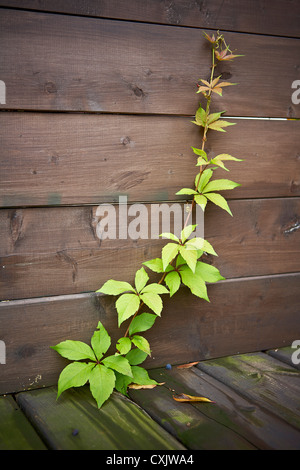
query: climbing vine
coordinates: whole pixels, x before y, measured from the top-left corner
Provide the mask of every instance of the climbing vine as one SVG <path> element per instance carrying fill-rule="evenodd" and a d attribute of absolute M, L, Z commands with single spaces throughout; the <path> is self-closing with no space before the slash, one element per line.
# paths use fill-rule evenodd
<path fill-rule="evenodd" d="M 213 131 L 225 132 L 225 128 L 235 124 L 220 118 L 225 111 L 210 113 L 211 101 L 214 93 L 222 96 L 223 88 L 235 84 L 221 80 L 221 76 L 215 76 L 217 64 L 222 61 L 230 61 L 239 56 L 232 53 L 223 36 L 219 32 L 215 35 L 205 34 L 205 38 L 210 42 L 212 62 L 209 80 L 199 79 L 197 92 L 207 104 L 203 108 L 201 104 L 195 114 L 194 124 L 200 127 L 202 134 L 201 148 L 191 148 L 196 158 L 196 165 L 199 169 L 192 188 L 181 188 L 176 195 L 186 195 L 191 202 L 191 209 L 187 214 L 180 238 L 172 233 L 162 233 L 161 236 L 169 240 L 162 249 L 161 257 L 144 262 L 142 267 L 136 272 L 134 286 L 125 281 L 109 280 L 96 292 L 117 297 L 115 304 L 118 317 L 118 327 L 128 321 L 126 332 L 116 343 L 116 354 L 106 355 L 111 345 L 111 338 L 100 321 L 91 339 L 91 345 L 78 341 L 65 340 L 52 348 L 63 357 L 73 361 L 62 370 L 58 382 L 58 397 L 69 388 L 82 386 L 89 382 L 90 390 L 99 408 L 110 396 L 114 389 L 126 395 L 128 387 L 132 384 L 136 386 L 156 386 L 160 384 L 150 378 L 146 369 L 140 366 L 151 353 L 150 345 L 147 339 L 141 334 L 152 328 L 157 317 L 161 315 L 163 308 L 163 295 L 173 296 L 183 283 L 192 293 L 202 299 L 209 301 L 206 284 L 224 279 L 217 268 L 200 260 L 204 253 L 218 256 L 210 243 L 202 238 L 193 236 L 197 226 L 189 223 L 193 208 L 198 204 L 204 212 L 209 201 L 232 215 L 230 208 L 226 200 L 219 192 L 236 188 L 239 184 L 227 179 L 211 179 L 217 169 L 228 170 L 225 165 L 226 161 L 243 161 L 224 152 L 209 160 L 205 149 L 208 132 Z M 160 275 L 159 281 L 150 283 L 147 269 Z"/>

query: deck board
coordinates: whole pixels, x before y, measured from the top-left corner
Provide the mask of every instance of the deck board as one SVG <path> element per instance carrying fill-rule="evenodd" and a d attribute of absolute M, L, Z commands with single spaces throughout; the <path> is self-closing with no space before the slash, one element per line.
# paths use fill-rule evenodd
<path fill-rule="evenodd" d="M 271 357 L 263 353 L 258 353 L 254 354 L 246 354 L 222 358 L 201 363 L 197 367 L 231 388 L 292 425 L 297 429 L 300 429 L 300 410 L 299 406 L 300 388 L 300 375 L 298 370 Z"/>
<path fill-rule="evenodd" d="M 269 355 L 279 360 L 280 361 L 300 370 L 300 364 L 298 363 L 300 355 L 297 351 L 297 348 L 299 351 L 299 347 L 298 345 L 295 349 L 290 347 L 283 348 L 277 349 L 273 349 L 266 351 Z M 291 361 L 294 353 L 295 355 L 296 362 Z"/>
<path fill-rule="evenodd" d="M 23 449 L 88 450 L 92 449 L 120 451 L 129 450 L 165 450 L 171 452 L 183 450 L 248 450 L 253 449 L 300 450 L 300 427 L 299 408 L 300 374 L 297 368 L 287 363 L 292 349 L 273 350 L 276 357 L 272 357 L 273 351 L 245 354 L 204 361 L 187 369 L 181 369 L 174 365 L 169 371 L 164 368 L 151 369 L 148 373 L 162 385 L 150 390 L 129 390 L 129 399 L 115 392 L 102 408 L 98 409 L 87 387 L 68 390 L 56 401 L 57 387 L 42 388 L 18 393 L 15 401 L 12 395 L 0 397 L 0 450 Z M 215 403 L 180 403 L 173 400 L 173 395 L 181 393 L 207 397 Z"/>
<path fill-rule="evenodd" d="M 13 396 L 2 396 L 0 399 L 0 450 L 46 450 L 46 448 L 42 441 L 22 412 L 12 397 Z"/>
<path fill-rule="evenodd" d="M 195 403 L 192 405 L 200 413 L 226 429 L 228 438 L 234 433 L 250 443 L 260 449 L 300 449 L 300 432 L 284 421 L 273 415 L 267 411 L 257 403 L 252 401 L 221 382 L 195 367 L 188 369 L 179 369 L 174 366 L 170 372 L 163 369 L 157 369 L 151 372 L 152 377 L 160 382 L 165 381 L 167 386 L 175 391 L 174 394 L 184 393 L 195 396 L 204 396 L 215 402 L 212 406 L 200 403 Z M 150 413 L 150 411 L 144 404 L 144 396 L 140 393 L 139 397 L 134 396 L 133 398 Z M 212 445 L 217 446 L 219 442 L 219 436 L 216 434 Z M 236 443 L 232 440 L 231 445 Z"/>
<path fill-rule="evenodd" d="M 184 450 L 184 447 L 147 415 L 142 409 L 119 394 L 114 393 L 110 400 L 106 402 L 99 411 L 87 388 L 69 390 L 56 402 L 57 387 L 52 388 L 43 389 L 17 394 L 17 401 L 34 426 L 38 428 L 49 448 L 53 450 L 144 450 Z"/>

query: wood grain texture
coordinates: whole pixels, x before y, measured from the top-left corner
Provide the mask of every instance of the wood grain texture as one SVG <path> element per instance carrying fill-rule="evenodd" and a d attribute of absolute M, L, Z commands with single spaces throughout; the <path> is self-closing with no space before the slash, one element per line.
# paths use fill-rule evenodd
<path fill-rule="evenodd" d="M 46 450 L 46 448 L 42 441 L 22 412 L 11 395 L 6 397 L 0 397 L 0 414 L 1 418 L 0 423 L 0 450 L 2 451 L 31 450 Z"/>
<path fill-rule="evenodd" d="M 79 293 L 98 290 L 107 279 L 126 280 L 133 283 L 136 270 L 140 268 L 143 262 L 161 256 L 161 251 L 166 242 L 160 238 L 151 239 L 151 219 L 155 223 L 155 218 L 151 218 L 151 213 L 158 213 L 158 209 L 163 206 L 152 204 L 145 206 L 148 226 L 147 239 L 106 239 L 101 241 L 97 234 L 97 227 L 100 219 L 97 215 L 97 207 L 42 208 L 7 210 L 0 211 L 0 236 L 1 240 L 0 259 L 0 272 L 1 300 L 21 299 L 33 297 Z M 300 271 L 299 259 L 300 241 L 300 198 L 277 198 L 260 200 L 233 200 L 229 202 L 234 218 L 216 206 L 208 206 L 205 214 L 204 237 L 210 241 L 219 256 L 204 256 L 203 261 L 213 264 L 228 278 L 295 272 Z M 128 227 L 119 223 L 119 213 L 116 207 L 117 234 Z M 160 223 L 158 233 L 173 230 L 172 224 L 169 230 L 163 230 Z M 128 217 L 129 230 L 135 218 Z"/>
<path fill-rule="evenodd" d="M 267 353 L 268 354 L 276 359 L 293 367 L 300 370 L 300 364 L 296 363 L 299 359 L 299 347 L 300 346 L 296 345 L 293 349 L 291 346 L 284 348 L 270 350 L 266 351 Z M 295 355 L 296 362 L 294 361 L 293 362 L 293 357 L 294 353 Z"/>
<path fill-rule="evenodd" d="M 189 405 L 179 404 L 186 407 L 191 406 L 199 413 L 202 419 L 207 418 L 216 426 L 217 424 L 225 429 L 225 436 L 231 445 L 236 445 L 232 437 L 235 433 L 259 449 L 272 449 L 276 450 L 293 449 L 300 449 L 299 432 L 287 423 L 263 409 L 258 403 L 254 403 L 241 394 L 237 393 L 228 386 L 195 367 L 180 370 L 173 366 L 171 370 L 159 369 L 150 370 L 150 376 L 160 383 L 164 381 L 170 397 L 178 395 L 182 393 L 194 396 L 203 396 L 212 400 L 214 404 L 194 403 Z M 174 419 L 163 421 L 164 414 L 168 414 L 169 407 L 161 408 L 162 400 L 156 400 L 156 395 L 151 399 L 150 391 L 129 390 L 130 396 L 152 416 L 157 409 L 157 415 L 167 427 L 170 422 L 175 428 L 180 429 L 180 423 L 176 423 L 176 413 Z M 223 432 L 218 433 L 215 427 L 216 434 L 209 434 L 205 432 L 193 433 L 194 439 L 205 441 L 204 448 L 210 446 L 215 447 L 222 443 L 218 436 Z M 184 436 L 188 437 L 188 430 L 192 431 L 197 424 L 189 420 L 187 415 L 186 419 L 181 421 L 186 425 L 190 422 L 190 426 L 186 427 Z M 155 392 L 160 399 L 160 388 Z"/>
<path fill-rule="evenodd" d="M 197 407 L 187 403 L 179 403 L 174 400 L 172 396 L 178 393 L 188 393 L 184 384 L 175 384 L 169 380 L 169 371 L 166 372 L 161 369 L 154 369 L 150 375 L 160 383 L 164 382 L 167 386 L 159 386 L 152 390 L 129 390 L 130 397 L 150 415 L 156 421 L 189 449 L 202 450 L 256 450 L 256 446 L 233 428 L 229 428 L 228 423 L 225 427 L 221 421 L 213 418 L 213 410 L 211 413 L 209 408 L 217 408 L 216 415 L 220 417 L 220 402 L 215 406 L 214 404 L 202 403 Z M 175 388 L 181 391 L 179 392 L 175 391 L 172 393 Z"/>
<path fill-rule="evenodd" d="M 252 401 L 285 421 L 299 430 L 300 426 L 299 398 L 300 388 L 300 373 L 295 369 L 263 353 L 217 359 L 213 362 L 207 361 L 196 366 L 215 378 L 229 386 Z"/>
<path fill-rule="evenodd" d="M 176 114 L 192 115 L 198 105 L 199 97 L 196 93 L 196 81 L 209 75 L 210 59 L 209 45 L 200 29 L 117 21 L 14 10 L 3 10 L 0 21 L 2 61 L 1 79 L 7 84 L 7 99 L 3 109 L 139 113 Z M 237 50 L 246 57 L 221 65 L 215 73 L 240 85 L 226 90 L 223 98 L 217 97 L 214 104 L 219 110 L 229 110 L 230 114 L 239 116 L 300 117 L 299 107 L 291 102 L 292 83 L 300 77 L 298 62 L 298 39 L 235 33 L 226 33 L 226 39 L 232 50 Z"/>
<path fill-rule="evenodd" d="M 106 202 L 118 202 L 119 195 L 126 195 L 129 201 L 147 201 L 180 200 L 175 194 L 181 187 L 192 187 L 198 170 L 195 166 L 196 159 L 191 147 L 199 147 L 201 143 L 201 130 L 190 122 L 192 118 L 157 116 L 123 116 L 111 115 L 16 113 L 0 113 L 0 138 L 2 143 L 0 157 L 0 204 L 4 207 L 71 204 L 98 204 Z M 220 169 L 216 177 L 229 178 L 240 183 L 241 187 L 227 193 L 226 198 L 254 198 L 295 196 L 300 195 L 299 149 L 300 121 L 235 120 L 236 124 L 225 133 L 210 131 L 206 149 L 210 158 L 225 152 L 245 160 L 241 163 L 229 163 L 230 174 Z"/>
<path fill-rule="evenodd" d="M 187 289 L 181 289 L 171 300 L 164 295 L 164 309 L 161 318 L 156 321 L 156 326 L 145 335 L 150 342 L 152 355 L 145 364 L 148 369 L 163 366 L 167 363 L 178 364 L 246 352 L 263 350 L 290 345 L 296 337 L 300 337 L 299 322 L 299 274 L 291 274 L 223 281 L 209 287 L 210 304 L 191 295 Z M 69 362 L 62 358 L 49 347 L 67 339 L 78 340 L 88 342 L 99 321 L 103 323 L 112 337 L 112 354 L 117 340 L 124 334 L 127 324 L 118 329 L 114 297 L 91 294 L 63 296 L 0 303 L 1 337 L 6 345 L 7 360 L 2 369 L 0 381 L 0 393 L 7 393 L 56 384 L 61 369 Z"/>
<path fill-rule="evenodd" d="M 38 390 L 17 395 L 17 400 L 22 409 L 39 431 L 47 445 L 48 449 L 55 450 L 176 450 L 184 450 L 185 448 L 154 421 L 139 407 L 134 403 L 118 394 L 114 394 L 99 411 L 87 388 L 67 390 L 56 402 L 57 388 L 50 388 L 46 390 Z M 77 435 L 72 434 L 77 429 Z"/>
<path fill-rule="evenodd" d="M 96 0 L 56 0 L 0 0 L 0 6 L 29 9 L 87 16 L 112 18 L 178 25 L 256 33 L 282 35 L 299 37 L 299 21 L 300 17 L 299 4 L 298 0 L 291 0 L 284 2 L 277 0 L 262 3 L 258 0 L 227 0 L 225 4 L 222 0 L 196 0 L 192 1 L 180 0 L 175 0 L 171 2 L 167 0 L 132 0 L 124 2 L 123 0 L 104 0 L 100 2 Z"/>

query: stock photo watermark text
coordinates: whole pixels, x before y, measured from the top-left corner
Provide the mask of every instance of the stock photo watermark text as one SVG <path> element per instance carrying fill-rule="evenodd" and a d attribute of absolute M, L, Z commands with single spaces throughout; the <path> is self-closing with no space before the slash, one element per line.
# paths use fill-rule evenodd
<path fill-rule="evenodd" d="M 118 239 L 130 239 L 134 240 L 141 239 L 158 239 L 161 233 L 173 233 L 179 237 L 182 229 L 184 228 L 184 217 L 187 212 L 191 210 L 191 204 L 183 203 L 178 203 L 144 204 L 138 203 L 127 205 L 127 196 L 119 196 L 119 203 L 115 205 L 113 204 L 103 204 L 98 206 L 96 212 L 96 222 L 97 220 L 96 233 L 97 237 L 101 240 L 109 239 L 113 240 Z M 195 211 L 193 223 L 197 226 L 193 236 L 204 238 L 204 214 L 201 208 L 197 206 Z"/>
<path fill-rule="evenodd" d="M 6 346 L 4 341 L 0 340 L 0 364 L 5 365 L 6 363 Z"/>

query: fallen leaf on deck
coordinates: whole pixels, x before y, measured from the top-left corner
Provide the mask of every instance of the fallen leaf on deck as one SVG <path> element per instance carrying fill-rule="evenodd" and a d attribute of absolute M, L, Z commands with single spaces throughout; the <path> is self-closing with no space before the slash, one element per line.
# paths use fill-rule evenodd
<path fill-rule="evenodd" d="M 188 395 L 182 393 L 182 394 L 175 396 L 173 394 L 173 398 L 175 401 L 182 402 L 201 402 L 212 403 L 216 403 L 205 397 L 192 396 Z"/>
<path fill-rule="evenodd" d="M 177 369 L 183 369 L 190 368 L 195 365 L 197 365 L 200 361 L 197 362 L 189 363 L 177 366 Z"/>
<path fill-rule="evenodd" d="M 129 387 L 128 388 L 137 390 L 142 389 L 152 389 L 159 385 L 163 385 L 166 383 L 156 383 L 158 384 L 143 385 L 133 384 L 129 385 Z"/>

